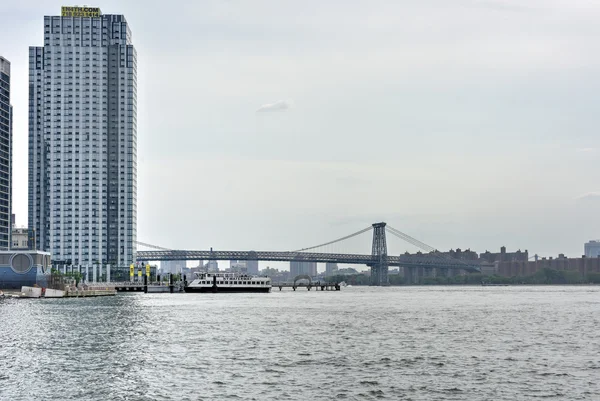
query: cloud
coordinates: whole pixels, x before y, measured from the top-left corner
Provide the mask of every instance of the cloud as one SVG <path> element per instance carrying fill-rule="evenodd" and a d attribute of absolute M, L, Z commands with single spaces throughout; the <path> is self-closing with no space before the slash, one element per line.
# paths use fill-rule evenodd
<path fill-rule="evenodd" d="M 493 10 L 500 11 L 506 11 L 517 12 L 530 11 L 535 10 L 531 7 L 528 7 L 523 5 L 518 2 L 511 1 L 485 0 L 475 0 L 472 4 L 479 7 L 486 8 Z"/>
<path fill-rule="evenodd" d="M 596 148 L 586 147 L 588 148 L 577 148 L 576 151 L 579 152 L 588 153 L 595 152 L 596 150 Z"/>
<path fill-rule="evenodd" d="M 579 196 L 575 199 L 578 201 L 594 201 L 592 202 L 600 201 L 600 191 L 595 191 L 593 192 L 589 192 Z"/>
<path fill-rule="evenodd" d="M 257 110 L 256 112 L 278 112 L 285 111 L 292 108 L 293 103 L 289 101 L 281 100 L 278 101 L 273 103 L 265 104 L 261 105 Z"/>

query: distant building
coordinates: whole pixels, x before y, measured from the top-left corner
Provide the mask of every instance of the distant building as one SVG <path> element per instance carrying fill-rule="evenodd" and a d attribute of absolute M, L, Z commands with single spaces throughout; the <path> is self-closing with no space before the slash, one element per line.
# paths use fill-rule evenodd
<path fill-rule="evenodd" d="M 590 240 L 590 241 L 584 244 L 584 252 L 585 256 L 589 258 L 592 257 L 599 257 L 600 255 L 600 240 Z"/>
<path fill-rule="evenodd" d="M 230 271 L 233 272 L 246 272 L 246 261 L 240 260 L 231 260 L 230 263 Z"/>
<path fill-rule="evenodd" d="M 326 267 L 325 274 L 327 276 L 331 276 L 336 275 L 338 271 L 338 267 L 337 263 L 326 263 Z"/>
<path fill-rule="evenodd" d="M 258 260 L 247 260 L 246 262 L 245 260 L 246 268 L 246 272 L 249 274 L 254 275 L 258 275 L 259 273 L 259 264 Z"/>
<path fill-rule="evenodd" d="M 308 261 L 295 260 L 290 262 L 290 275 L 292 278 L 299 275 L 308 275 L 312 277 L 317 275 L 317 263 Z"/>
<path fill-rule="evenodd" d="M 293 279 L 296 276 L 291 276 L 290 272 L 286 271 L 279 271 L 278 269 L 274 269 L 267 266 L 266 268 L 262 270 L 258 273 L 262 276 L 267 276 L 271 278 L 273 283 L 281 283 L 286 282 Z"/>
<path fill-rule="evenodd" d="M 160 269 L 162 274 L 168 274 L 166 273 L 176 274 L 181 273 L 186 267 L 186 261 L 161 261 L 160 264 Z"/>
<path fill-rule="evenodd" d="M 189 269 L 188 277 L 187 275 L 188 281 L 189 281 L 193 280 L 195 277 L 195 273 L 197 273 L 204 272 L 205 270 L 203 266 L 196 266 L 198 267 L 193 267 Z"/>
<path fill-rule="evenodd" d="M 11 250 L 29 250 L 31 246 L 29 242 L 29 233 L 30 231 L 26 228 L 12 228 Z"/>
<path fill-rule="evenodd" d="M 471 249 L 464 250 L 464 251 L 459 248 L 455 249 L 457 250 L 451 250 L 447 252 L 443 252 L 442 254 L 456 259 L 465 260 L 477 260 L 478 256 L 476 252 L 469 250 Z"/>
<path fill-rule="evenodd" d="M 582 276 L 586 276 L 590 273 L 600 273 L 600 258 L 596 257 L 571 258 L 567 258 L 564 254 L 560 254 L 557 258 L 542 258 L 537 261 L 508 261 L 499 263 L 496 275 L 507 277 L 515 277 L 530 276 L 543 269 L 550 269 L 560 271 L 570 271 L 577 272 Z"/>
<path fill-rule="evenodd" d="M 528 261 L 528 251 L 526 250 L 523 252 L 519 250 L 511 253 L 506 251 L 506 247 L 502 246 L 500 253 L 492 253 L 488 251 L 480 254 L 480 258 L 484 261 L 491 263 L 498 262 L 524 262 Z"/>
<path fill-rule="evenodd" d="M 0 250 L 7 250 L 11 247 L 12 209 L 12 107 L 10 103 L 10 62 L 4 58 L 0 56 Z"/>
<path fill-rule="evenodd" d="M 209 260 L 205 265 L 205 270 L 208 272 L 217 272 L 219 271 L 218 262 L 215 260 Z"/>
<path fill-rule="evenodd" d="M 356 269 L 352 268 L 343 268 L 338 270 L 338 274 L 341 275 L 350 275 L 359 274 L 359 273 Z M 367 270 L 366 273 L 370 274 L 370 270 Z"/>

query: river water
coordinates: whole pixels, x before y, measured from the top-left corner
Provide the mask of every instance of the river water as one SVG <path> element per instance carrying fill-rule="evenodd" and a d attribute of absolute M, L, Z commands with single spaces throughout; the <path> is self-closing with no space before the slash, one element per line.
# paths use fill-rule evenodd
<path fill-rule="evenodd" d="M 343 288 L 341 292 L 275 291 L 269 294 L 134 294 L 102 298 L 30 300 L 0 300 L 0 400 L 26 400 L 306 400 L 310 399 L 387 400 L 600 400 L 600 287 L 546 287 L 449 287 Z"/>

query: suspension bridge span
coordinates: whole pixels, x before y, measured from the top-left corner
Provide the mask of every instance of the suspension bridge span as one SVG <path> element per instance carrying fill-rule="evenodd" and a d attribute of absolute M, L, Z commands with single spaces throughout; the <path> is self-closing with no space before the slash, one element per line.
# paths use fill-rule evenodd
<path fill-rule="evenodd" d="M 419 268 L 432 269 L 453 270 L 457 269 L 472 272 L 479 272 L 483 266 L 489 265 L 476 260 L 465 260 L 453 258 L 424 243 L 381 222 L 349 235 L 326 243 L 293 251 L 216 251 L 212 249 L 208 250 L 175 250 L 140 242 L 138 244 L 155 250 L 137 252 L 137 260 L 143 262 L 155 261 L 184 260 L 249 260 L 286 262 L 297 261 L 365 265 L 371 267 L 371 285 L 386 285 L 388 281 L 388 266 L 397 266 L 406 268 L 412 271 Z M 372 248 L 371 254 L 332 253 L 314 252 L 315 249 L 321 248 L 353 238 L 371 230 L 373 231 Z M 417 254 L 405 254 L 397 256 L 388 256 L 386 232 L 423 250 Z"/>

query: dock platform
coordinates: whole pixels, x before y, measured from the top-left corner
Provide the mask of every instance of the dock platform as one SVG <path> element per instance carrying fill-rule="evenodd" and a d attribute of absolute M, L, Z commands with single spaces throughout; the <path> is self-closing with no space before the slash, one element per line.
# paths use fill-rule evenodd
<path fill-rule="evenodd" d="M 275 283 L 271 285 L 273 289 L 277 288 L 281 291 L 284 288 L 292 288 L 294 292 L 298 288 L 306 288 L 309 292 L 313 287 L 317 291 L 341 291 L 341 286 L 337 283 L 323 283 L 317 282 L 315 283 L 311 283 L 307 284 L 301 283 L 294 284 L 290 283 Z"/>

